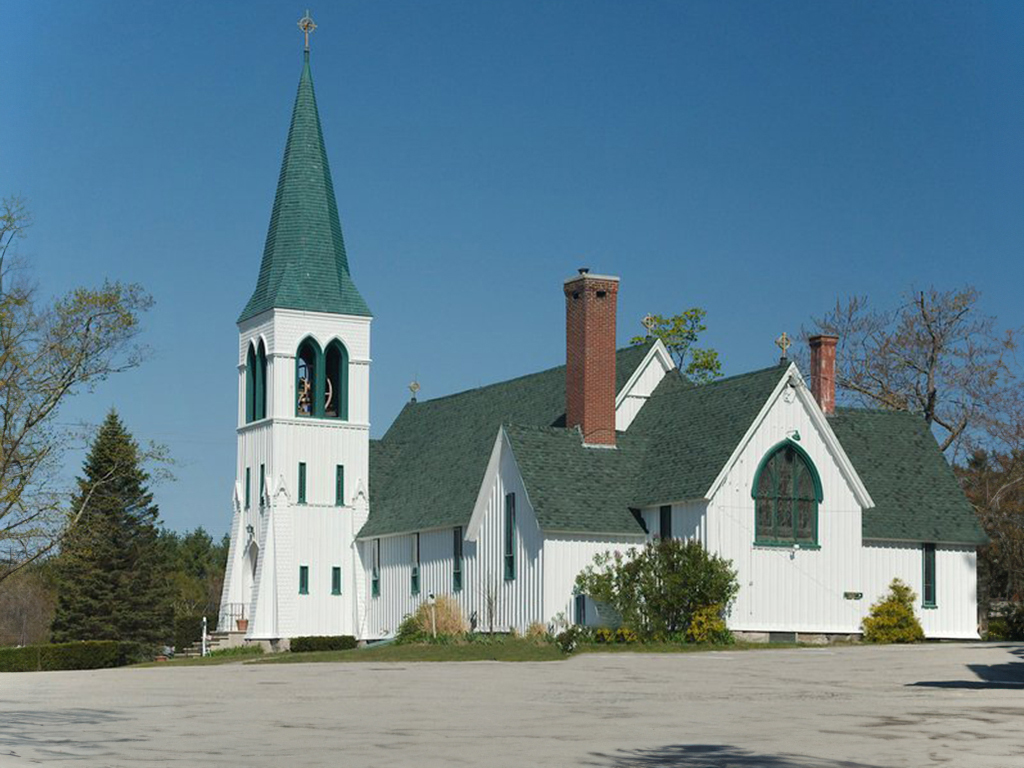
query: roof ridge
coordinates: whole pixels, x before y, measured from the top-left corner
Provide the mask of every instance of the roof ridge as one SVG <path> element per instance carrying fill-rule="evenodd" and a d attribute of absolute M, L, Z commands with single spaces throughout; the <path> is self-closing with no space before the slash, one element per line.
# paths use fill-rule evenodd
<path fill-rule="evenodd" d="M 507 379 L 490 383 L 425 400 L 420 400 L 415 404 L 420 405 L 436 403 L 452 398 L 501 386 L 543 375 L 548 374 L 566 367 L 564 363 L 559 365 Z M 642 344 L 633 344 L 619 348 L 615 350 L 617 356 L 621 353 L 634 350 L 641 347 L 653 345 L 653 341 L 646 341 Z"/>

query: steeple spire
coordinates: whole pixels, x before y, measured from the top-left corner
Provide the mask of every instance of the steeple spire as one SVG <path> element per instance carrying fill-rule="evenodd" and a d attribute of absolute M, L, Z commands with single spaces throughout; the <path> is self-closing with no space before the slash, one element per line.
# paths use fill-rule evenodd
<path fill-rule="evenodd" d="M 370 316 L 370 311 L 351 278 L 315 96 L 309 60 L 308 35 L 316 27 L 308 13 L 298 24 L 307 37 L 304 59 L 256 289 L 239 318 L 239 323 L 272 308 L 284 308 L 340 314 Z"/>

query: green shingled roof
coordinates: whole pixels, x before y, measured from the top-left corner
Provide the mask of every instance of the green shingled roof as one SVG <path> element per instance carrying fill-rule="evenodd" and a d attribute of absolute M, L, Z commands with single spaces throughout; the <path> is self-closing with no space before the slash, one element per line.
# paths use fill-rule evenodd
<path fill-rule="evenodd" d="M 767 368 L 698 386 L 688 386 L 677 376 L 666 376 L 632 423 L 629 431 L 647 436 L 647 450 L 640 471 L 633 481 L 633 506 L 646 506 L 702 498 L 718 475 L 786 371 L 784 365 Z"/>
<path fill-rule="evenodd" d="M 360 535 L 365 537 L 468 524 L 499 426 L 508 436 L 541 528 L 546 531 L 617 534 L 642 533 L 629 509 L 703 497 L 786 372 L 786 366 L 775 366 L 695 387 L 674 374 L 665 376 L 626 432 L 618 434 L 616 450 L 584 448 L 577 431 L 564 429 L 564 366 L 429 402 L 408 404 L 382 441 L 370 442 L 371 516 Z M 863 512 L 864 538 L 975 544 L 986 540 L 933 436 L 919 417 L 903 413 L 840 409 L 828 420 L 877 507 Z M 620 390 L 649 349 L 648 345 L 618 351 L 616 390 Z"/>
<path fill-rule="evenodd" d="M 987 540 L 951 469 L 922 416 L 902 412 L 839 408 L 829 422 L 876 506 L 864 511 L 862 521 L 863 538 L 888 539 L 945 543 L 984 544 Z"/>
<path fill-rule="evenodd" d="M 295 102 L 259 275 L 255 291 L 239 317 L 239 323 L 273 307 L 351 315 L 370 316 L 371 312 L 356 288 L 350 274 L 317 107 L 307 51 Z"/>
<path fill-rule="evenodd" d="M 560 367 L 434 400 L 408 403 L 380 441 L 370 441 L 370 516 L 359 535 L 364 537 L 468 524 L 499 427 L 503 424 L 552 427 L 564 425 L 565 399 L 565 367 Z M 650 349 L 650 344 L 620 349 L 616 355 L 617 391 L 622 387 Z"/>
<path fill-rule="evenodd" d="M 585 447 L 577 431 L 560 428 L 506 425 L 505 428 L 526 487 L 528 496 L 542 531 L 555 531 L 642 535 L 643 531 L 629 510 L 634 505 L 629 480 L 637 474 L 645 447 L 643 438 L 630 432 L 618 434 L 616 450 Z"/>

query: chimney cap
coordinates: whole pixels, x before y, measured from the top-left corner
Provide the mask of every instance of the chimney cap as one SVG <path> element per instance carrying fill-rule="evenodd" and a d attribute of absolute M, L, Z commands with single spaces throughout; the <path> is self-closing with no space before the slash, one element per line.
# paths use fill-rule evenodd
<path fill-rule="evenodd" d="M 577 272 L 581 275 L 585 275 L 589 273 L 590 269 L 589 267 L 580 267 Z"/>
<path fill-rule="evenodd" d="M 621 281 L 618 276 L 597 274 L 591 274 L 588 269 L 582 267 L 576 276 L 570 277 L 564 280 L 565 285 L 583 280 L 596 280 L 609 281 L 617 283 Z"/>

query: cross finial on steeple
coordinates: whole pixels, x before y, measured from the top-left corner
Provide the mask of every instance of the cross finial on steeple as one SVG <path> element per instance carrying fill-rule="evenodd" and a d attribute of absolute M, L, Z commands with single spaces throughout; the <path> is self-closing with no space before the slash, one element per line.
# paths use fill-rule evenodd
<path fill-rule="evenodd" d="M 782 350 L 781 361 L 787 360 L 787 351 L 790 346 L 792 346 L 792 341 L 784 331 L 776 340 L 775 344 Z"/>
<path fill-rule="evenodd" d="M 305 51 L 308 52 L 310 50 L 309 45 L 309 39 L 310 33 L 314 31 L 317 26 L 314 22 L 310 14 L 310 11 L 307 9 L 304 16 L 298 21 L 298 26 L 305 36 Z"/>

